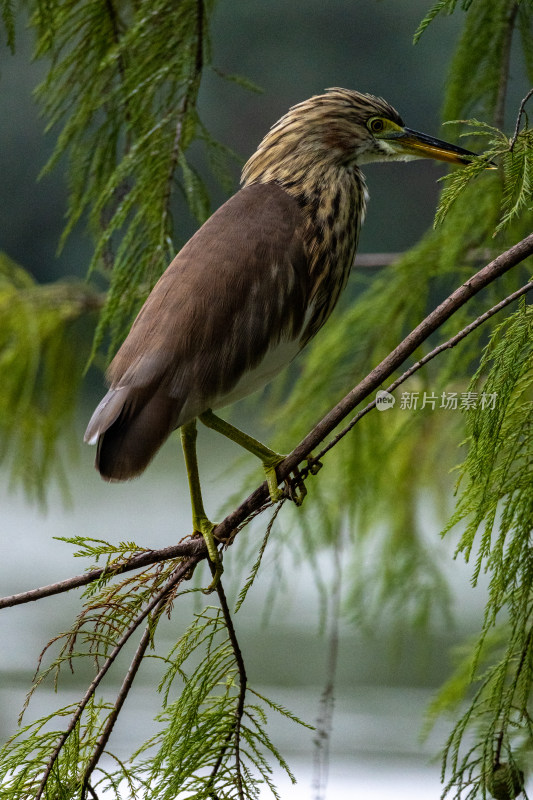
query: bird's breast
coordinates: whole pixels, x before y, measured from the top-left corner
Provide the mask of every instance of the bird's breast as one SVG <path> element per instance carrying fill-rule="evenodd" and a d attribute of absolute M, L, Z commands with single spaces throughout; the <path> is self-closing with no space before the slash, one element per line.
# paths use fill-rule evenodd
<path fill-rule="evenodd" d="M 307 217 L 308 223 L 305 238 L 312 289 L 310 294 L 312 310 L 302 336 L 303 344 L 310 340 L 324 324 L 332 312 L 347 282 L 355 257 L 360 227 L 365 214 L 367 194 L 363 177 L 359 172 L 343 183 L 339 181 L 333 190 L 323 190 L 307 208 Z"/>

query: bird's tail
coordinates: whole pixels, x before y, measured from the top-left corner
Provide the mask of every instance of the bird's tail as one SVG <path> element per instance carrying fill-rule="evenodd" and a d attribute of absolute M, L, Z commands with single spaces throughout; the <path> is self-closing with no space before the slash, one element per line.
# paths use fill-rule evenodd
<path fill-rule="evenodd" d="M 135 477 L 142 473 L 175 426 L 178 410 L 175 398 L 171 398 L 161 391 L 142 396 L 142 391 L 128 387 L 119 387 L 109 391 L 97 407 L 88 425 L 84 439 L 90 444 L 97 444 L 95 466 L 106 481 L 124 481 Z"/>

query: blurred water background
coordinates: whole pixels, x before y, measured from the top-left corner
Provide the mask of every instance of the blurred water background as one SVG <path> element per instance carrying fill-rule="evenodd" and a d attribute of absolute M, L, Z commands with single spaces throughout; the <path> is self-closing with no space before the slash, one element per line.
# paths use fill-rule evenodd
<path fill-rule="evenodd" d="M 411 127 L 440 135 L 439 107 L 443 96 L 446 69 L 460 20 L 441 20 L 429 29 L 416 49 L 411 46 L 413 32 L 428 7 L 428 0 L 371 0 L 295 3 L 249 0 L 243 3 L 219 2 L 213 25 L 213 60 L 223 71 L 241 73 L 265 89 L 260 97 L 207 76 L 200 96 L 201 114 L 212 134 L 246 158 L 270 125 L 292 104 L 329 86 L 341 85 L 381 95 L 397 106 Z M 438 798 L 440 765 L 432 760 L 448 729 L 442 722 L 424 743 L 418 738 L 428 701 L 450 671 L 449 648 L 479 626 L 484 588 L 471 589 L 468 569 L 452 559 L 453 543 L 441 545 L 437 519 L 427 526 L 451 583 L 455 602 L 455 625 L 437 625 L 423 637 L 406 630 L 380 631 L 366 638 L 347 620 L 342 620 L 328 796 L 332 798 Z M 67 578 L 88 566 L 72 558 L 72 549 L 53 537 L 84 535 L 118 541 L 126 538 L 153 549 L 175 542 L 189 531 L 189 501 L 178 442 L 172 441 L 141 480 L 125 486 L 103 484 L 92 467 L 93 452 L 85 447 L 70 472 L 72 504 L 66 508 L 58 490 L 50 491 L 47 513 L 27 504 L 23 496 L 9 491 L 7 477 L 0 472 L 0 589 L 4 595 Z M 36 179 L 53 146 L 54 132 L 45 136 L 31 92 L 44 70 L 42 63 L 30 62 L 31 40 L 21 19 L 16 56 L 0 51 L 0 248 L 44 282 L 68 275 L 85 276 L 91 246 L 82 231 L 71 237 L 59 258 L 55 255 L 65 208 L 65 184 L 61 169 L 37 183 Z M 236 620 L 251 684 L 313 724 L 328 668 L 325 640 L 319 631 L 317 594 L 311 572 L 302 564 L 289 564 L 291 591 L 279 591 L 267 625 L 262 622 L 275 565 L 267 550 L 261 576 Z M 362 237 L 360 251 L 399 251 L 409 246 L 431 223 L 442 169 L 430 162 L 407 165 L 370 165 L 366 172 L 372 198 Z M 78 607 L 77 592 L 2 612 L 0 623 L 0 736 L 12 733 L 41 648 L 52 636 L 69 625 Z M 111 743 L 122 756 L 149 734 L 157 707 L 157 665 L 151 662 L 143 669 Z M 294 788 L 283 780 L 280 794 L 288 800 L 312 796 L 313 733 L 275 717 L 271 721 L 272 738 L 287 757 L 300 783 Z M 200 460 L 207 505 L 212 515 L 233 486 L 235 449 L 214 434 L 200 435 Z M 79 419 L 80 438 L 92 404 L 102 393 L 102 374 L 93 371 Z M 159 639 L 163 653 L 177 636 L 173 628 L 190 618 L 186 603 L 174 622 L 164 627 Z M 58 700 L 45 689 L 32 703 L 31 718 Z M 75 698 L 83 685 L 84 672 L 61 694 L 60 703 Z M 238 571 L 239 548 L 231 548 L 226 559 L 227 574 Z M 245 536 L 259 545 L 266 522 L 259 520 Z M 180 230 L 183 241 L 193 231 L 194 223 L 185 215 Z M 213 185 L 213 208 L 224 199 L 222 191 Z M 252 460 L 243 469 L 255 468 Z"/>

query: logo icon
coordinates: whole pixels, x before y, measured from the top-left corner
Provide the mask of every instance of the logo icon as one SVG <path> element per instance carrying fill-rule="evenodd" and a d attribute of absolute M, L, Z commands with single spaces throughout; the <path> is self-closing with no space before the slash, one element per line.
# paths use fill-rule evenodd
<path fill-rule="evenodd" d="M 376 407 L 378 411 L 383 411 L 391 409 L 394 405 L 396 401 L 395 397 L 390 393 L 383 390 L 379 390 L 376 395 Z"/>

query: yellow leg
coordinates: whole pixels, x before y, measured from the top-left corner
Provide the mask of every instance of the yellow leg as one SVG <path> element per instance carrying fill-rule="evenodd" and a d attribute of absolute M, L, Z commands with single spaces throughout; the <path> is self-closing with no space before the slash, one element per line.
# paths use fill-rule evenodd
<path fill-rule="evenodd" d="M 199 476 L 196 448 L 197 431 L 196 426 L 196 419 L 180 427 L 180 433 L 186 468 L 188 477 L 192 512 L 192 519 L 194 531 L 201 533 L 205 541 L 209 557 L 216 568 L 214 578 L 206 592 L 213 591 L 223 571 L 222 561 L 214 540 L 213 531 L 216 526 L 209 520 L 204 509 Z"/>
<path fill-rule="evenodd" d="M 261 460 L 264 468 L 270 496 L 273 502 L 277 502 L 284 496 L 283 491 L 279 489 L 276 471 L 276 466 L 283 461 L 284 456 L 272 450 L 254 438 L 214 414 L 210 409 L 198 416 L 202 423 L 208 427 L 220 433 L 241 446 Z"/>

